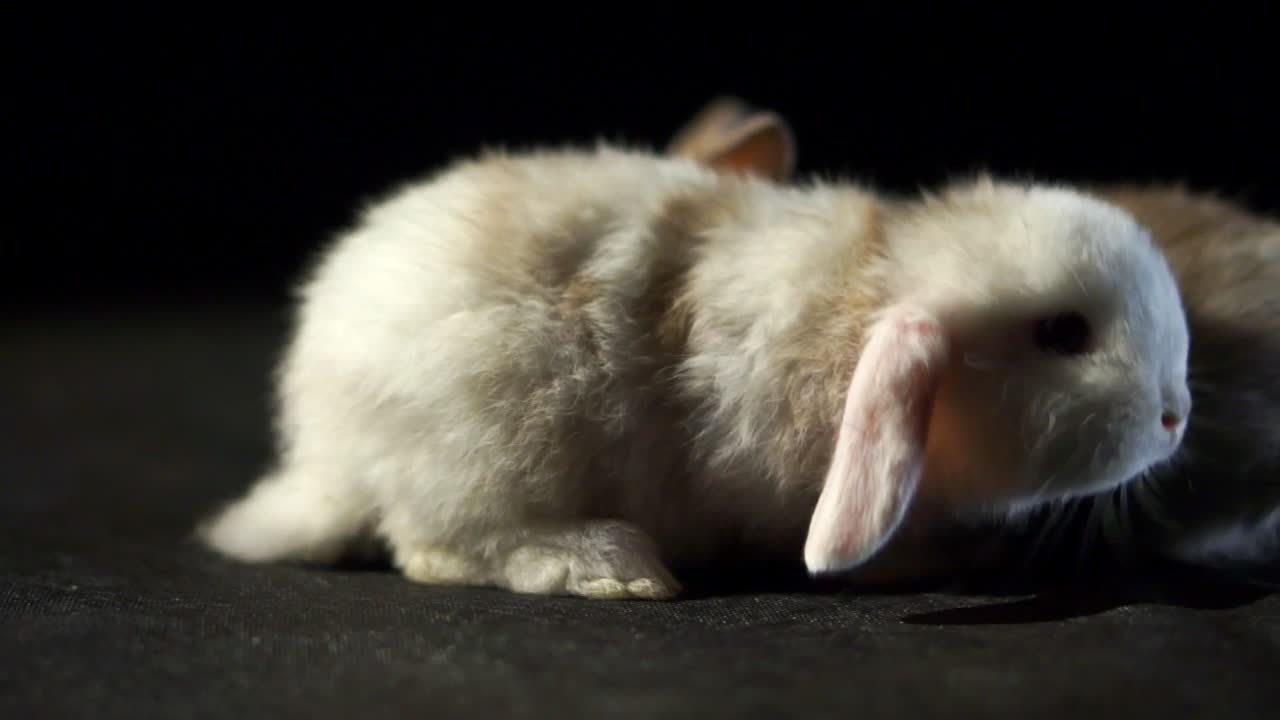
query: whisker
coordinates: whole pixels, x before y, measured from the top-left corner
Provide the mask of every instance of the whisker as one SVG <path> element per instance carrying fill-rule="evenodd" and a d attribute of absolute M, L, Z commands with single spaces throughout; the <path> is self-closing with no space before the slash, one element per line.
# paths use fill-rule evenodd
<path fill-rule="evenodd" d="M 1106 504 L 1099 502 L 1095 499 L 1090 505 L 1085 527 L 1082 533 L 1080 546 L 1076 555 L 1076 571 L 1080 571 L 1091 552 L 1097 546 L 1097 537 L 1106 509 Z"/>

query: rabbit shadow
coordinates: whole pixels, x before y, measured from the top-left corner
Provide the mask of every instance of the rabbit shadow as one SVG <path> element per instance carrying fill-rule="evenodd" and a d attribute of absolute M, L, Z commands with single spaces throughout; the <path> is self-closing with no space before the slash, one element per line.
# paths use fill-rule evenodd
<path fill-rule="evenodd" d="M 955 625 L 1011 625 L 1058 622 L 1094 616 L 1125 608 L 1156 606 L 1198 611 L 1226 611 L 1247 607 L 1280 592 L 1280 581 L 1263 576 L 1171 565 L 1152 566 L 1092 574 L 1023 578 L 1011 577 L 970 580 L 947 587 L 945 592 L 956 597 L 993 599 L 997 601 L 974 605 L 969 603 L 957 607 L 907 615 L 899 619 L 903 624 L 940 626 Z"/>
<path fill-rule="evenodd" d="M 867 596 L 903 596 L 923 594 L 956 599 L 956 607 L 904 615 L 899 622 L 910 625 L 1012 625 L 1057 622 L 1099 615 L 1127 607 L 1159 606 L 1201 611 L 1224 611 L 1247 607 L 1280 592 L 1280 578 L 1267 573 L 1217 570 L 1149 561 L 1141 565 L 1111 566 L 1088 572 L 1066 566 L 1043 568 L 1035 572 L 1007 566 L 984 573 L 888 585 L 860 586 L 847 578 L 811 578 L 800 568 L 784 565 L 724 566 L 690 575 L 685 598 L 742 597 L 764 594 Z"/>
<path fill-rule="evenodd" d="M 1139 566 L 1110 566 L 1087 573 L 1066 567 L 1045 567 L 1034 573 L 1010 567 L 959 577 L 866 587 L 840 577 L 813 578 L 795 563 L 763 562 L 748 560 L 728 561 L 677 571 L 683 585 L 682 600 L 746 598 L 766 594 L 862 596 L 901 596 L 925 593 L 957 599 L 956 607 L 904 615 L 898 620 L 905 625 L 944 626 L 1014 625 L 1057 622 L 1099 615 L 1123 608 L 1150 605 L 1205 611 L 1225 611 L 1249 606 L 1280 592 L 1280 577 L 1262 573 L 1241 573 L 1152 562 Z M 380 548 L 374 551 L 354 552 L 343 557 L 329 570 L 342 573 L 395 573 L 388 554 Z"/>

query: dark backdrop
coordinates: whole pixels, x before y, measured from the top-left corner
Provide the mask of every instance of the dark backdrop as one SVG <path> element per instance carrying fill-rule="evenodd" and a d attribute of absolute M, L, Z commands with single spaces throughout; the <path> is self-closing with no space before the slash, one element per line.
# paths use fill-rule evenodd
<path fill-rule="evenodd" d="M 1079 9 L 1070 17 L 940 18 L 920 9 L 863 16 L 786 15 L 787 8 L 721 10 L 719 21 L 696 25 L 688 17 L 624 6 L 616 17 L 509 18 L 496 6 L 477 8 L 490 16 L 481 24 L 447 17 L 453 7 L 425 6 L 412 18 L 349 10 L 326 18 L 316 14 L 217 16 L 181 8 L 170 14 L 72 14 L 9 22 L 7 109 L 11 146 L 5 163 L 18 181 L 5 230 L 2 299 L 24 306 L 267 300 L 275 303 L 319 244 L 351 221 L 356 208 L 397 184 L 484 144 L 576 143 L 605 138 L 659 145 L 713 94 L 728 92 L 787 113 L 799 134 L 802 172 L 842 173 L 900 191 L 979 168 L 1072 181 L 1175 180 L 1223 192 L 1261 209 L 1279 209 L 1273 47 L 1250 31 L 1265 31 L 1269 18 L 1227 15 L 1174 22 L 1165 14 L 1121 27 L 1113 17 Z"/>

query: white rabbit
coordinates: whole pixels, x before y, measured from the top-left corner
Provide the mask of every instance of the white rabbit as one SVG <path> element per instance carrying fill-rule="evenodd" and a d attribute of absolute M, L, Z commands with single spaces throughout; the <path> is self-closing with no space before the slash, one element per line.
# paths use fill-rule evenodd
<path fill-rule="evenodd" d="M 1186 383 L 1187 335 L 1180 297 L 1165 262 L 1142 228 L 1120 209 L 1064 188 L 975 180 L 916 201 L 889 201 L 859 186 L 836 182 L 787 187 L 755 177 L 717 173 L 694 161 L 604 145 L 593 149 L 484 154 L 403 189 L 371 209 L 320 261 L 301 288 L 298 325 L 279 372 L 279 459 L 274 471 L 200 529 L 213 548 L 244 561 L 330 562 L 358 537 L 380 537 L 407 578 L 426 583 L 495 585 L 519 592 L 664 599 L 680 592 L 670 568 L 692 565 L 731 545 L 790 552 L 814 574 L 853 569 L 878 553 L 911 508 L 1002 511 L 1110 489 L 1171 456 L 1179 446 L 1190 402 Z"/>

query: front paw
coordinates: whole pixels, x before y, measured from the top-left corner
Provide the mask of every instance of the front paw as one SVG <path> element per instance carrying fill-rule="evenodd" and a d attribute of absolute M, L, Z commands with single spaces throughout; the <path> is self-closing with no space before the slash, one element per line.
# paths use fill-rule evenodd
<path fill-rule="evenodd" d="M 636 528 L 623 523 L 601 522 L 543 536 L 511 553 L 504 567 L 504 574 L 508 587 L 517 592 L 539 594 L 568 594 L 595 599 L 671 599 L 680 593 L 680 585 L 662 563 L 651 540 Z"/>

